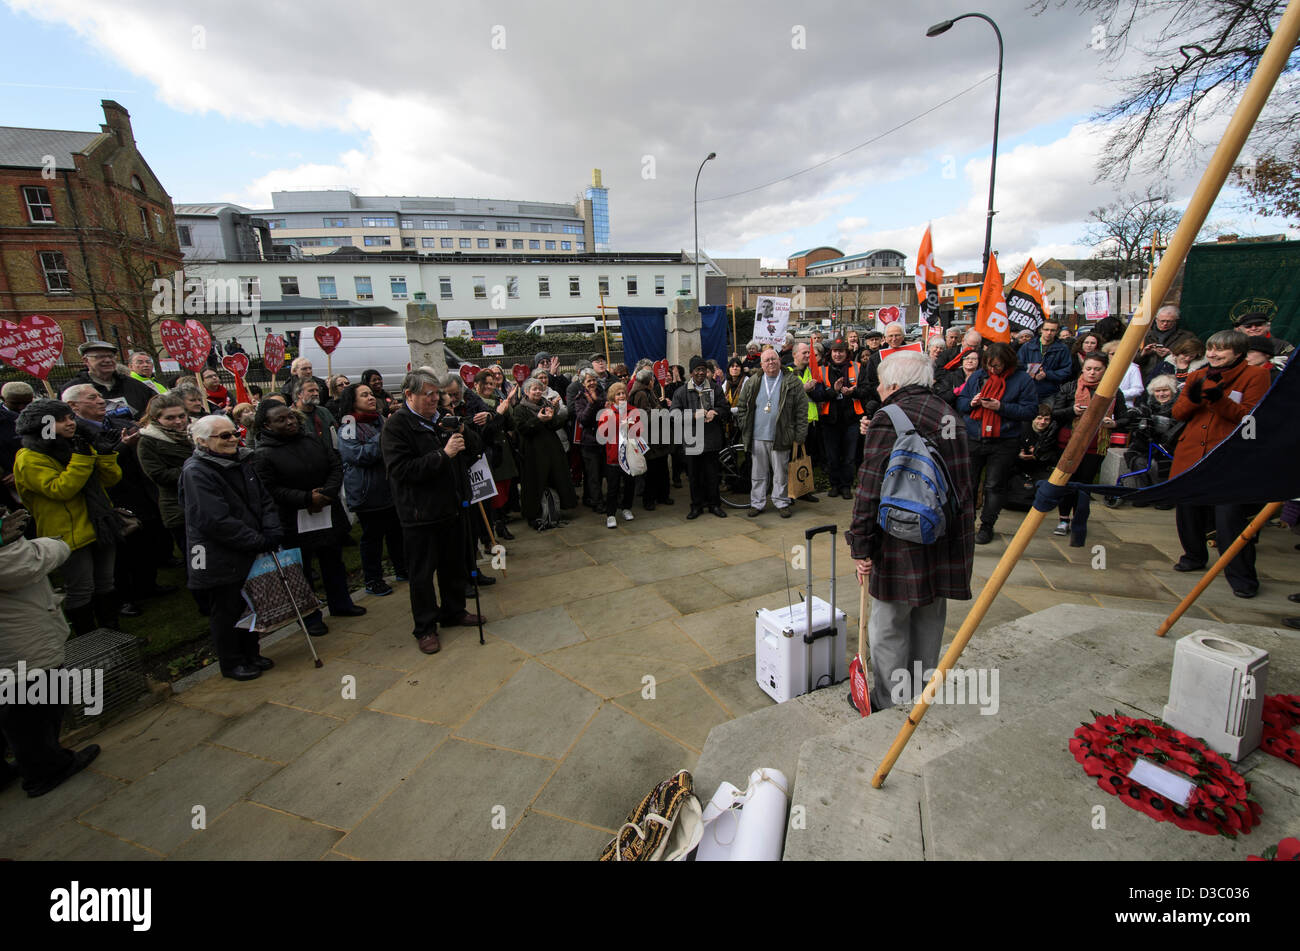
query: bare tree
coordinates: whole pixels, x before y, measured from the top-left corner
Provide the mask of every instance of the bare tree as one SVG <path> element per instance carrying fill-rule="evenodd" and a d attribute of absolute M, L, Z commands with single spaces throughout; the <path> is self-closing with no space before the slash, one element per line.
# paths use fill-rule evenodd
<path fill-rule="evenodd" d="M 1291 145 L 1289 153 L 1263 155 L 1250 165 L 1238 166 L 1237 171 L 1247 196 L 1249 208 L 1258 214 L 1288 218 L 1300 228 L 1300 141 Z"/>
<path fill-rule="evenodd" d="M 1112 62 L 1118 62 L 1132 42 L 1153 65 L 1144 71 L 1121 79 L 1122 98 L 1092 118 L 1115 123 L 1100 161 L 1100 178 L 1125 179 L 1135 161 L 1143 170 L 1154 171 L 1195 155 L 1205 144 L 1196 138 L 1198 119 L 1219 107 L 1224 100 L 1235 99 L 1250 81 L 1287 0 L 1056 0 L 1056 6 L 1072 5 L 1093 16 L 1106 33 L 1095 46 Z M 1300 55 L 1293 54 L 1252 134 L 1251 144 L 1259 155 L 1288 154 L 1294 146 L 1300 124 Z M 1032 0 L 1030 8 L 1041 14 L 1053 0 Z"/>
<path fill-rule="evenodd" d="M 1155 187 L 1149 187 L 1145 194 L 1132 193 L 1119 197 L 1111 203 L 1092 210 L 1089 214 L 1090 223 L 1082 240 L 1095 248 L 1094 258 L 1113 263 L 1115 281 L 1145 275 L 1151 260 L 1151 241 L 1156 233 L 1167 236 L 1175 229 L 1182 214 L 1170 204 L 1170 195 Z"/>

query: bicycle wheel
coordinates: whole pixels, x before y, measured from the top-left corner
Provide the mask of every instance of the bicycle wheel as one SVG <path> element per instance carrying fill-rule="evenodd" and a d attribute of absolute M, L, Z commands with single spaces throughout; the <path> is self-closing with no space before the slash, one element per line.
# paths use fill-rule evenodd
<path fill-rule="evenodd" d="M 750 494 L 751 482 L 749 461 L 744 451 L 743 444 L 736 443 L 723 448 L 719 454 L 719 463 L 721 472 L 720 499 L 725 505 L 735 508 L 748 508 L 750 504 Z"/>

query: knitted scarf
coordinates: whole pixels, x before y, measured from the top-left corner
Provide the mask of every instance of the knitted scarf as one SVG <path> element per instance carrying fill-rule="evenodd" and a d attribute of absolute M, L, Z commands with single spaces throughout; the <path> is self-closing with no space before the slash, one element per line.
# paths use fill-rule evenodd
<path fill-rule="evenodd" d="M 971 417 L 979 422 L 981 438 L 1000 438 L 1002 418 L 999 412 L 982 405 L 971 412 Z M 987 378 L 978 395 L 980 400 L 1001 400 L 1005 394 L 1009 369 L 1000 374 L 995 374 L 989 371 Z"/>

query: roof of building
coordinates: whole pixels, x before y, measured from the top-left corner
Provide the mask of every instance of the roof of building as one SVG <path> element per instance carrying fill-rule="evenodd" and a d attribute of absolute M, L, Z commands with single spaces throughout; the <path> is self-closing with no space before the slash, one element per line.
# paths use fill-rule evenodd
<path fill-rule="evenodd" d="M 893 254 L 905 259 L 907 256 L 897 250 L 880 248 L 852 255 L 831 259 L 822 260 L 809 265 L 809 268 L 821 268 L 836 264 L 846 263 L 867 258 L 880 253 Z"/>
<path fill-rule="evenodd" d="M 71 170 L 75 169 L 74 153 L 82 152 L 103 133 L 9 127 L 0 126 L 0 166 L 26 168 L 37 168 L 48 167 L 47 156 L 53 156 L 53 168 Z"/>
<path fill-rule="evenodd" d="M 174 207 L 176 216 L 211 217 L 215 217 L 222 211 L 228 208 L 241 213 L 248 213 L 249 209 L 233 203 L 195 204 L 186 204 L 176 203 Z"/>
<path fill-rule="evenodd" d="M 842 256 L 843 252 L 836 248 L 828 246 L 816 246 L 786 255 L 788 260 L 805 256 L 817 250 L 831 250 Z"/>

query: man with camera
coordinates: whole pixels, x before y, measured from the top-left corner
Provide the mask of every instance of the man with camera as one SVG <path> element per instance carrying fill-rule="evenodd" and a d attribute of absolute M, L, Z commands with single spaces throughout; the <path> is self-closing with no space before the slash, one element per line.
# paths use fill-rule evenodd
<path fill-rule="evenodd" d="M 403 382 L 404 405 L 391 414 L 381 434 L 381 445 L 403 534 L 410 577 L 410 594 L 415 638 L 421 651 L 430 655 L 441 650 L 437 626 L 478 625 L 484 619 L 465 610 L 469 552 L 461 501 L 468 499 L 468 465 L 482 453 L 482 443 L 475 431 L 464 429 L 461 419 L 447 412 L 443 391 L 455 386 L 449 373 L 441 378 L 423 369 L 408 372 Z M 442 595 L 441 608 L 432 585 L 436 571 Z"/>

